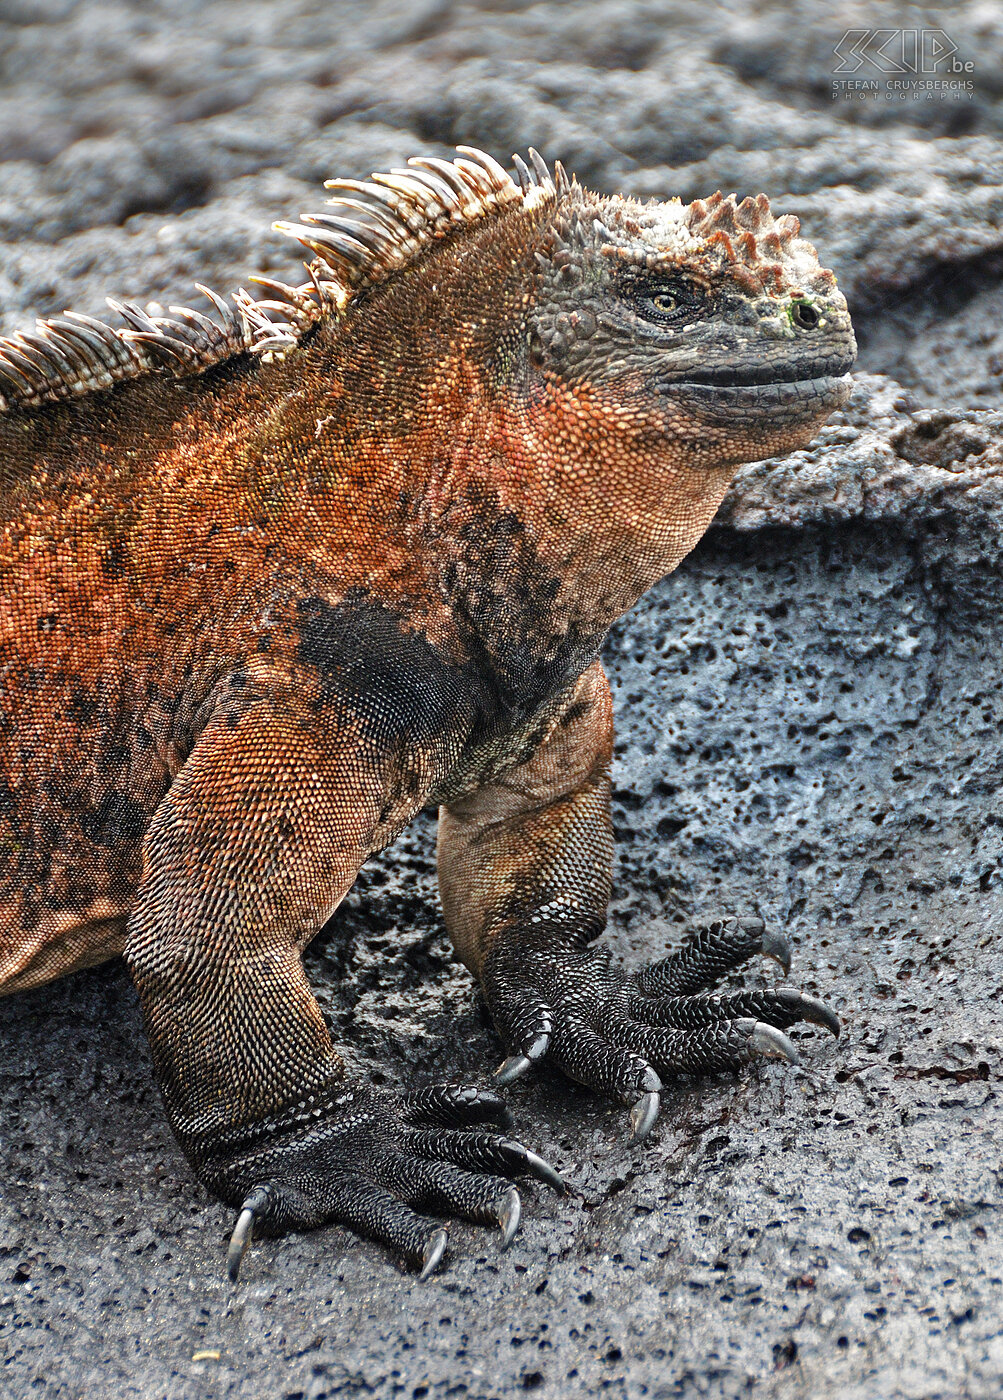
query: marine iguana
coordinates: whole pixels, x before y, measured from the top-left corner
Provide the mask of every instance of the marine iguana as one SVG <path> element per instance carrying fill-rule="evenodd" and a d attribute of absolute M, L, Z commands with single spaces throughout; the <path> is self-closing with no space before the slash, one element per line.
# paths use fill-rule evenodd
<path fill-rule="evenodd" d="M 313 252 L 302 287 L 257 278 L 267 296 L 207 294 L 213 313 L 112 303 L 122 326 L 68 313 L 0 343 L 0 500 L 3 510 L 0 729 L 0 990 L 13 993 L 123 952 L 138 990 L 168 1118 L 197 1178 L 240 1212 L 227 1257 L 234 1279 L 255 1225 L 272 1233 L 337 1221 L 386 1244 L 425 1275 L 439 1266 L 447 1236 L 422 1211 L 517 1228 L 519 1174 L 562 1182 L 536 1154 L 498 1132 L 503 1100 L 488 1090 L 443 1084 L 398 1095 L 348 1083 L 300 957 L 350 888 L 362 864 L 430 803 L 439 806 L 438 866 L 444 918 L 458 954 L 478 979 L 506 1050 L 500 1085 L 543 1060 L 629 1106 L 635 1138 L 652 1128 L 663 1074 L 735 1068 L 760 1053 L 796 1056 L 784 1029 L 801 1020 L 839 1029 L 823 1003 L 787 988 L 715 996 L 706 989 L 757 952 L 789 964 L 789 945 L 754 918 L 724 919 L 698 931 L 676 954 L 632 971 L 597 946 L 611 889 L 611 700 L 598 655 L 609 626 L 686 555 L 706 529 L 739 463 L 801 447 L 847 395 L 855 345 L 844 299 L 789 215 L 774 219 L 766 196 L 644 203 L 592 193 L 532 152 L 513 177 L 489 156 L 462 146 L 453 161 L 425 158 L 367 181 L 335 180 L 328 211 L 283 227 Z"/>

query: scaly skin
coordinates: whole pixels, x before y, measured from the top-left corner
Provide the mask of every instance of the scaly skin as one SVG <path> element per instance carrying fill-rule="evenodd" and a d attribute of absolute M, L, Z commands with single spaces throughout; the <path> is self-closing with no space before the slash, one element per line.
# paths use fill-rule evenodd
<path fill-rule="evenodd" d="M 445 918 L 459 954 L 478 978 L 508 1051 L 502 1081 L 547 1057 L 572 1077 L 629 1103 L 638 1137 L 655 1121 L 661 1074 L 738 1066 L 757 1053 L 794 1053 L 782 1029 L 801 1019 L 839 1028 L 822 1004 L 790 991 L 708 997 L 705 987 L 758 951 L 789 954 L 756 920 L 722 922 L 665 963 L 626 972 L 591 944 L 605 923 L 613 854 L 609 810 L 612 709 L 598 654 L 609 625 L 684 557 L 708 526 L 738 463 L 802 446 L 846 395 L 854 345 L 844 301 L 791 220 L 772 220 L 765 199 L 658 205 L 591 195 L 537 165 L 520 190 L 488 158 L 425 166 L 426 186 L 384 180 L 385 200 L 350 186 L 334 225 L 295 228 L 317 251 L 313 288 L 283 290 L 291 328 L 277 331 L 250 302 L 207 350 L 204 327 L 133 320 L 137 337 L 102 330 L 98 346 L 31 369 L 58 337 L 0 345 L 0 436 L 3 722 L 0 738 L 0 991 L 13 992 L 124 951 L 141 998 L 157 1074 L 174 1132 L 201 1182 L 242 1211 L 230 1252 L 234 1277 L 255 1222 L 272 1231 L 342 1221 L 430 1271 L 446 1241 L 417 1211 L 461 1214 L 513 1232 L 519 1216 L 512 1176 L 556 1174 L 520 1144 L 469 1125 L 500 1118 L 497 1095 L 448 1085 L 398 1099 L 350 1085 L 303 971 L 300 954 L 350 888 L 360 867 L 430 802 L 440 803 L 439 872 Z"/>

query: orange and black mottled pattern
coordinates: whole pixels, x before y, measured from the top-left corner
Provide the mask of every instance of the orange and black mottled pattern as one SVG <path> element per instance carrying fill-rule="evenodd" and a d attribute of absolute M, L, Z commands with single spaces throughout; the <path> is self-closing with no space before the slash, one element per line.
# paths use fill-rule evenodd
<path fill-rule="evenodd" d="M 793 1053 L 781 1030 L 799 1018 L 833 1024 L 822 1004 L 792 992 L 708 998 L 701 989 L 755 951 L 786 953 L 754 920 L 715 926 L 673 961 L 628 974 L 589 944 L 604 926 L 612 857 L 608 794 L 613 718 L 598 653 L 609 624 L 688 552 L 709 523 L 737 463 L 801 446 L 845 396 L 854 343 L 843 299 L 791 220 L 774 220 L 765 199 L 643 205 L 589 194 L 541 165 L 519 168 L 521 188 L 484 156 L 344 186 L 340 214 L 293 228 L 317 253 L 309 288 L 286 288 L 287 324 L 244 299 L 239 330 L 206 339 L 193 312 L 184 326 L 131 313 L 137 333 L 48 326 L 0 351 L 0 992 L 14 992 L 123 951 L 140 992 L 158 1076 L 174 1130 L 201 1180 L 243 1210 L 231 1254 L 234 1274 L 254 1220 L 273 1230 L 339 1219 L 433 1268 L 445 1242 L 415 1211 L 454 1212 L 516 1228 L 512 1174 L 553 1172 L 518 1143 L 461 1127 L 498 1114 L 496 1095 L 446 1086 L 398 1100 L 352 1092 L 304 974 L 299 955 L 350 887 L 360 866 L 429 802 L 440 803 L 440 878 L 446 919 L 460 955 L 478 977 L 508 1050 L 503 1082 L 546 1054 L 571 1076 L 630 1103 L 638 1136 L 654 1121 L 660 1073 L 741 1063 L 755 1053 Z"/>

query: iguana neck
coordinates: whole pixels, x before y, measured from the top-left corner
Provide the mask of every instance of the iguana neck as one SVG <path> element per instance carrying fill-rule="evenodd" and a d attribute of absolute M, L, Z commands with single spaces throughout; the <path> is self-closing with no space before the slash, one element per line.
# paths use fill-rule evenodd
<path fill-rule="evenodd" d="M 275 529 L 303 536 L 306 515 L 316 563 L 333 578 L 344 577 L 345 557 L 367 548 L 382 560 L 381 595 L 406 598 L 409 618 L 456 655 L 477 654 L 512 685 L 593 653 L 611 624 L 689 551 L 706 527 L 731 478 L 732 468 L 691 469 L 682 450 L 665 435 L 664 424 L 617 407 L 599 394 L 571 393 L 529 371 L 502 376 L 468 345 L 444 342 L 431 371 L 415 378 L 357 323 L 350 335 L 336 326 L 325 328 L 279 372 L 242 447 L 241 493 Z"/>

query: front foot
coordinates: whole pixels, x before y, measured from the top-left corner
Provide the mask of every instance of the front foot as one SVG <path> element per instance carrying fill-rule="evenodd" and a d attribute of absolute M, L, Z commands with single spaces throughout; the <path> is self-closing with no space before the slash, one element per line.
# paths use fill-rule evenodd
<path fill-rule="evenodd" d="M 305 1107 L 284 1124 L 262 1125 L 251 1134 L 216 1146 L 211 1153 L 193 1153 L 201 1178 L 216 1195 L 241 1209 L 228 1248 L 227 1267 L 234 1283 L 255 1228 L 272 1235 L 336 1222 L 387 1246 L 425 1279 L 440 1265 L 447 1242 L 447 1230 L 417 1212 L 457 1216 L 501 1229 L 503 1249 L 512 1240 L 521 1216 L 520 1198 L 511 1178 L 529 1174 L 562 1191 L 565 1185 L 556 1171 L 529 1149 L 497 1132 L 470 1129 L 481 1122 L 504 1123 L 507 1114 L 501 1097 L 488 1091 L 452 1085 L 437 1085 L 404 1094 L 373 1090 L 344 1093 L 322 1107 Z"/>
<path fill-rule="evenodd" d="M 614 965 L 609 949 L 595 948 L 552 929 L 515 927 L 500 931 L 485 962 L 482 976 L 486 1000 L 509 1052 L 495 1079 L 505 1085 L 545 1056 L 571 1078 L 594 1089 L 613 1094 L 631 1108 L 630 1122 L 637 1141 L 650 1131 L 658 1115 L 662 1076 L 734 1069 L 761 1055 L 778 1056 L 797 1064 L 799 1055 L 784 1031 L 796 1022 L 812 1022 L 839 1035 L 839 1018 L 818 999 L 785 987 L 724 994 L 706 994 L 724 975 L 758 953 L 775 958 L 787 972 L 791 950 L 784 936 L 769 933 L 759 918 L 718 920 L 700 929 L 673 955 L 631 973 Z"/>

